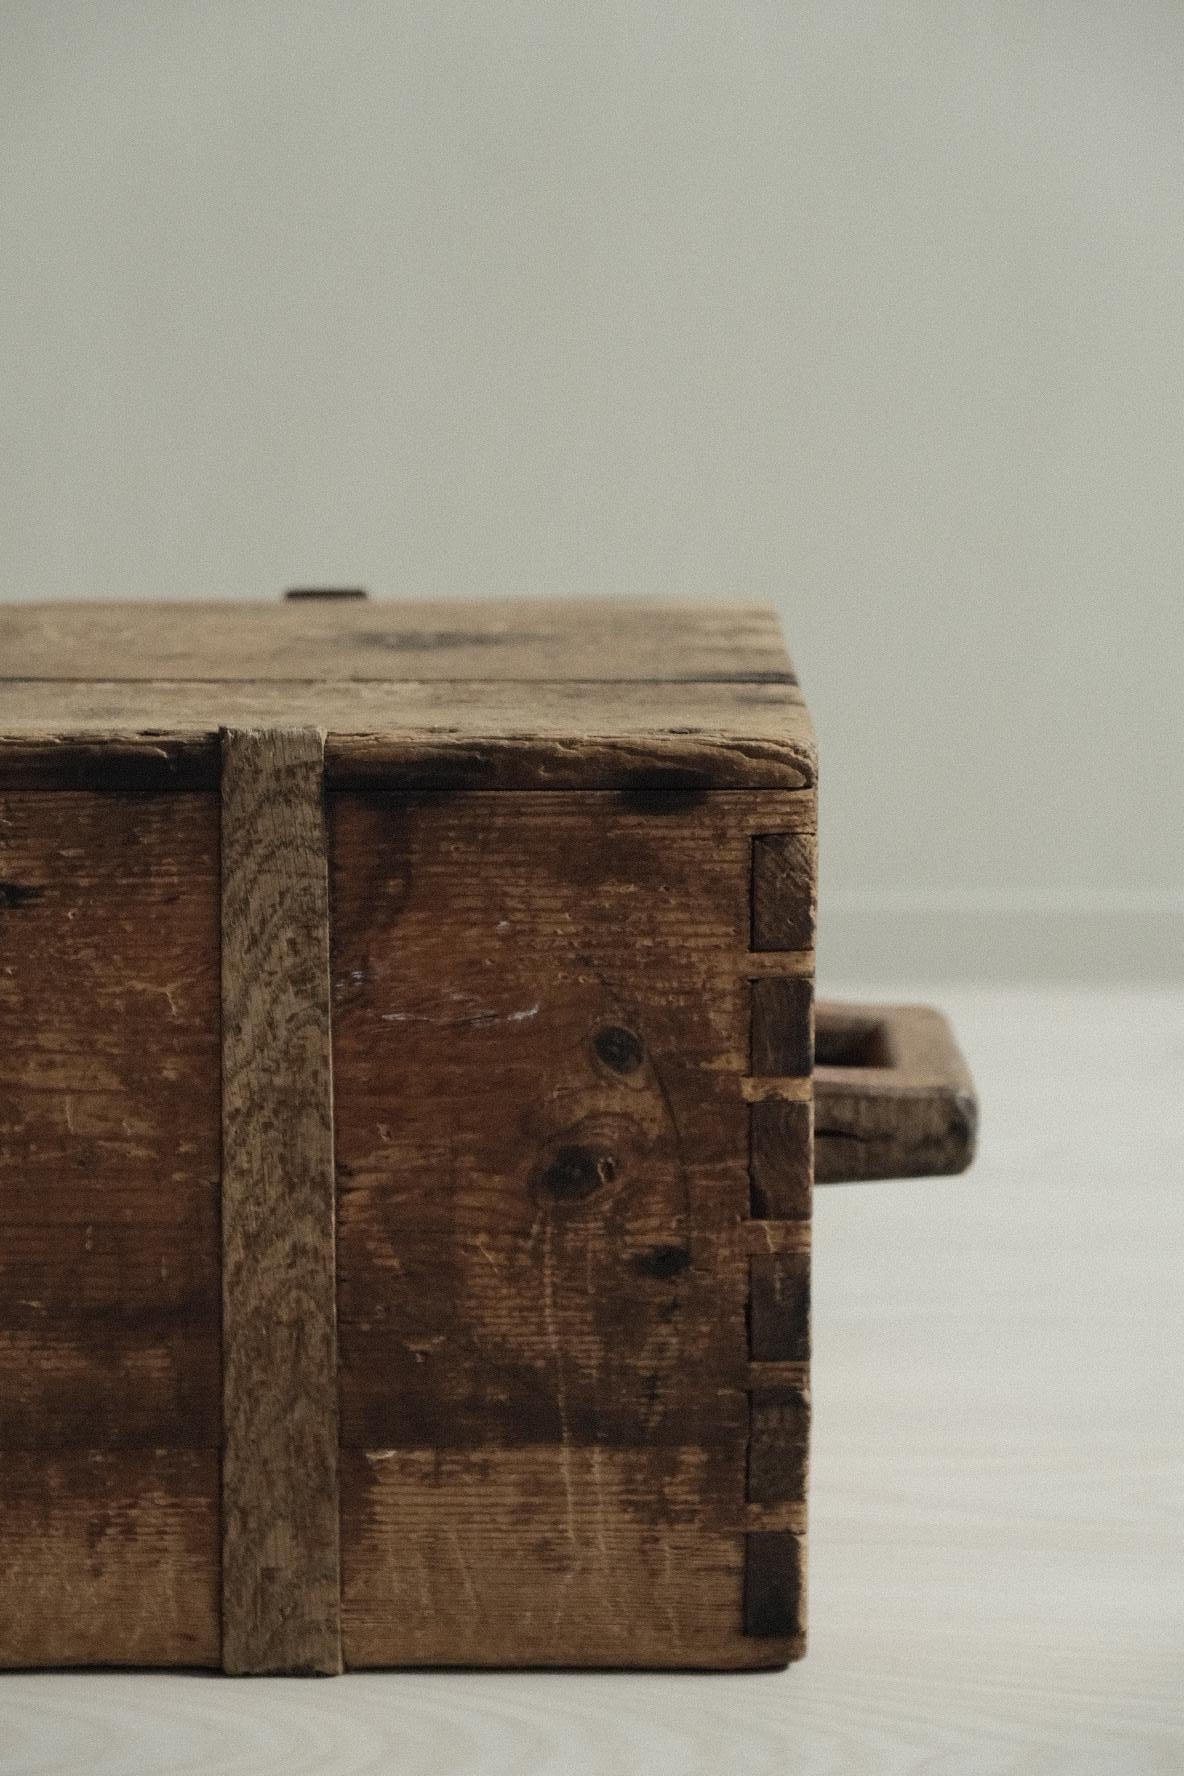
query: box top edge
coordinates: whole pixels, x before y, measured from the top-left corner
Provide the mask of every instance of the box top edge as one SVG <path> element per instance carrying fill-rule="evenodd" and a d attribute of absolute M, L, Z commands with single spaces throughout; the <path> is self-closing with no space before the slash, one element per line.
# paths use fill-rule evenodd
<path fill-rule="evenodd" d="M 707 787 L 798 786 L 815 781 L 814 735 L 773 608 L 762 605 L 527 600 L 379 602 L 352 599 L 261 604 L 137 602 L 0 606 L 0 782 L 76 780 L 68 759 L 87 760 L 88 782 L 126 756 L 152 781 L 154 756 L 181 771 L 209 777 L 208 754 L 223 727 L 319 726 L 339 770 L 371 782 L 586 787 L 683 782 Z"/>
<path fill-rule="evenodd" d="M 655 599 L 428 601 L 303 598 L 285 602 L 179 601 L 75 601 L 0 605 L 0 672 L 5 680 L 171 682 L 273 682 L 302 680 L 532 682 L 792 682 L 793 671 L 775 611 L 770 605 Z"/>

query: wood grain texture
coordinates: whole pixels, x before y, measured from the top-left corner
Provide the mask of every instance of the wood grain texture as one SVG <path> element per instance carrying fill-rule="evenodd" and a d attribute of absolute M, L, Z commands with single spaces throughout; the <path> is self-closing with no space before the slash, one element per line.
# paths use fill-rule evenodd
<path fill-rule="evenodd" d="M 751 1354 L 755 1362 L 802 1362 L 810 1358 L 810 1252 L 775 1251 L 755 1254 L 751 1259 L 749 1320 Z"/>
<path fill-rule="evenodd" d="M 954 1189 L 920 1181 L 818 1193 L 815 1306 L 816 1390 L 809 1545 L 810 1655 L 787 1672 L 682 1681 L 663 1673 L 360 1672 L 326 1685 L 264 1679 L 214 1686 L 183 1674 L 11 1673 L 0 1687 L 2 1776 L 95 1770 L 133 1776 L 185 1770 L 232 1776 L 372 1776 L 396 1766 L 404 1776 L 930 1776 L 1173 1776 L 1184 1764 L 1184 1623 L 1179 1576 L 1184 1567 L 1184 1366 L 1176 1359 L 1184 1206 L 1179 1054 L 1184 1053 L 1184 993 L 953 989 L 939 989 L 969 1055 L 988 1115 L 976 1168 Z M 888 983 L 884 996 L 931 996 L 915 983 Z M 1120 1117 L 1114 1106 L 1138 1103 L 1138 1117 Z"/>
<path fill-rule="evenodd" d="M 364 1659 L 454 1662 L 470 1643 L 503 1662 L 619 1663 L 624 1630 L 611 1610 L 617 1565 L 637 1576 L 636 1660 L 727 1667 L 775 1663 L 798 1645 L 798 1628 L 745 1636 L 745 1535 L 800 1531 L 801 1497 L 751 1497 L 751 1260 L 809 1258 L 788 1220 L 755 1220 L 759 1170 L 800 1171 L 809 1083 L 800 1027 L 812 969 L 809 908 L 770 932 L 785 946 L 750 985 L 757 927 L 811 887 L 814 738 L 770 612 L 652 604 L 384 606 L 302 599 L 283 607 L 31 607 L 0 617 L 0 782 L 69 795 L 100 783 L 134 799 L 164 785 L 203 806 L 220 780 L 222 804 L 223 1663 L 231 1671 L 338 1669 L 337 1413 L 355 1492 L 341 1502 L 351 1546 L 345 1625 Z M 424 1602 L 428 1569 L 396 1541 L 384 1564 L 371 1532 L 438 1503 L 481 1608 L 465 1636 Z M 334 784 L 334 979 L 344 1093 L 337 1135 L 342 1333 L 339 1398 L 334 1340 L 333 1129 L 322 793 Z M 488 1520 L 490 1464 L 501 1462 L 501 1497 L 552 1498 L 520 1560 Z M 164 1366 L 155 1350 L 148 1387 L 112 1435 L 134 1446 L 156 1426 Z M 44 1426 L 45 1341 L 31 1339 L 40 1390 L 11 1409 Z M 375 1573 L 395 1587 L 376 1601 Z"/>
<path fill-rule="evenodd" d="M 264 602 L 66 602 L 7 606 L 0 610 L 0 654 L 4 676 L 11 679 L 152 680 L 400 680 L 471 679 L 485 681 L 790 682 L 793 677 L 776 616 L 770 607 L 653 600 L 275 601 Z"/>
<path fill-rule="evenodd" d="M 817 1021 L 820 1064 L 816 1072 L 816 1182 L 825 1183 L 956 1174 L 966 1170 L 974 1158 L 979 1113 L 973 1081 L 946 1019 L 932 1007 L 828 1003 L 818 1006 Z"/>
<path fill-rule="evenodd" d="M 335 1307 L 333 1127 L 328 958 L 328 911 L 323 792 L 323 737 L 317 730 L 227 731 L 223 741 L 222 856 L 223 1155 L 223 1665 L 228 1672 L 333 1672 L 341 1669 Z"/>
<path fill-rule="evenodd" d="M 219 1205 L 218 813 L 215 797 L 55 794 L 0 796 L 0 1495 L 5 1579 L 0 1591 L 0 1664 L 51 1664 L 87 1660 L 151 1664 L 214 1663 L 218 1659 Z"/>
<path fill-rule="evenodd" d="M 3 1489 L 3 1583 L 0 1587 L 0 1663 L 7 1667 L 114 1665 L 142 1667 L 217 1666 L 220 1656 L 218 1457 L 217 1449 L 131 1450 L 123 1448 L 55 1453 L 41 1449 L 0 1453 L 0 1485 Z"/>
<path fill-rule="evenodd" d="M 316 725 L 326 730 L 326 772 L 333 784 L 409 788 L 797 788 L 816 780 L 815 742 L 800 691 L 789 682 L 632 683 L 436 681 L 90 682 L 0 681 L 0 786 L 17 787 L 218 788 L 220 729 Z"/>
<path fill-rule="evenodd" d="M 752 1387 L 747 1488 L 748 1503 L 765 1506 L 805 1502 L 808 1474 L 810 1404 L 807 1386 L 758 1381 Z"/>
<path fill-rule="evenodd" d="M 813 1116 L 810 1101 L 794 1102 L 766 1097 L 750 1104 L 750 1157 L 751 1207 L 754 1218 L 773 1221 L 809 1219 L 813 1170 Z"/>
<path fill-rule="evenodd" d="M 756 1078 L 807 1078 L 812 1074 L 814 1056 L 813 981 L 807 976 L 767 977 L 752 981 L 751 1070 Z"/>
<path fill-rule="evenodd" d="M 590 1442 L 505 1449 L 381 1449 L 343 1454 L 344 1580 L 348 1662 L 361 1667 L 392 1663 L 433 1665 L 704 1669 L 752 1668 L 784 1662 L 782 1648 L 755 1645 L 741 1635 L 744 1523 L 735 1446 L 671 1446 L 658 1451 Z"/>
<path fill-rule="evenodd" d="M 554 793 L 434 796 L 336 794 L 331 805 L 340 1352 L 346 1663 L 772 1664 L 786 1647 L 743 1636 L 743 1547 L 748 1426 L 747 1099 L 751 836 L 768 826 L 813 830 L 812 793 Z M 419 1537 L 397 1535 L 399 1521 L 424 1525 Z"/>
<path fill-rule="evenodd" d="M 791 832 L 756 836 L 753 846 L 752 902 L 753 914 L 752 950 L 757 951 L 809 951 L 813 949 L 816 911 L 816 850 L 811 838 Z"/>

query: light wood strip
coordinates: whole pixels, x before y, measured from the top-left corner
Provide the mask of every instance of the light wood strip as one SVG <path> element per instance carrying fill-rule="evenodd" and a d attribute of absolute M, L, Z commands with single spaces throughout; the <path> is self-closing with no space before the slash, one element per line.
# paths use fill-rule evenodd
<path fill-rule="evenodd" d="M 323 800 L 323 737 L 317 729 L 227 732 L 223 738 L 222 880 L 223 1096 L 223 1665 L 230 1672 L 333 1672 L 341 1670 L 336 1368 L 333 1139 L 328 956 L 328 901 Z"/>
<path fill-rule="evenodd" d="M 749 1104 L 769 1100 L 803 1103 L 811 1103 L 813 1095 L 813 1083 L 810 1077 L 793 1078 L 785 1077 L 758 1077 L 744 1076 L 739 1081 L 742 1096 Z"/>
<path fill-rule="evenodd" d="M 815 953 L 812 949 L 752 952 L 745 957 L 745 974 L 752 981 L 766 976 L 785 977 L 795 976 L 813 979 L 815 972 Z"/>
<path fill-rule="evenodd" d="M 749 1219 L 739 1223 L 736 1232 L 736 1242 L 741 1251 L 755 1255 L 783 1252 L 798 1252 L 808 1254 L 811 1248 L 812 1228 L 810 1221 L 762 1220 Z"/>

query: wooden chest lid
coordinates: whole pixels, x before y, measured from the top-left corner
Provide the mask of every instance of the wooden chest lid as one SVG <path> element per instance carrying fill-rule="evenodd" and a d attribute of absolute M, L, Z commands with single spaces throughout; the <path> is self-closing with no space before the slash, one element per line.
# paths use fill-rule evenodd
<path fill-rule="evenodd" d="M 639 601 L 370 601 L 362 597 L 300 597 L 265 603 L 68 602 L 9 606 L 0 611 L 0 782 L 11 786 L 203 787 L 218 782 L 218 730 L 281 724 L 321 727 L 326 733 L 326 768 L 330 782 L 414 788 L 802 788 L 815 780 L 815 749 L 810 723 L 774 612 L 766 607 Z"/>

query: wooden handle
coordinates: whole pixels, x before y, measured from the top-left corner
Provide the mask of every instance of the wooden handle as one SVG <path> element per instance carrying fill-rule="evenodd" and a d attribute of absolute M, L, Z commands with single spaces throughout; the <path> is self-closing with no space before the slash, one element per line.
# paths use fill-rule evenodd
<path fill-rule="evenodd" d="M 946 1019 L 933 1008 L 921 1006 L 864 1005 L 819 1002 L 816 1008 L 815 1113 L 815 1183 L 830 1183 L 954 1174 L 969 1167 L 975 1151 L 978 1110 L 972 1079 Z"/>

